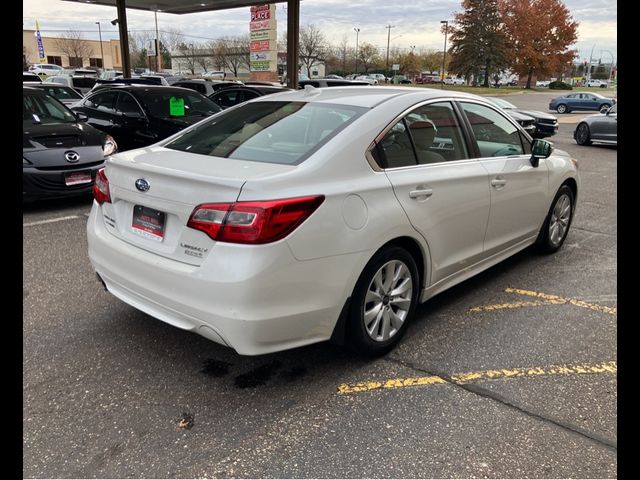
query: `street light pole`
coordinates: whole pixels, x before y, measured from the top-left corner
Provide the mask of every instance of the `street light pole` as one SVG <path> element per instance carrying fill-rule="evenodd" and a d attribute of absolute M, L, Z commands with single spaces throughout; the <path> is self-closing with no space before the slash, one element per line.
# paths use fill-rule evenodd
<path fill-rule="evenodd" d="M 441 82 L 441 88 L 444 88 L 445 65 L 446 57 L 446 51 L 448 28 L 448 22 L 447 20 L 443 20 L 439 22 L 445 25 L 445 36 L 444 40 L 443 61 L 442 65 Z"/>
<path fill-rule="evenodd" d="M 595 44 L 594 44 L 591 50 L 588 67 L 587 78 L 587 84 L 591 79 L 591 73 L 592 61 L 593 51 L 595 47 Z"/>
<path fill-rule="evenodd" d="M 395 28 L 396 27 L 389 24 L 384 28 L 388 29 L 388 40 L 387 44 L 386 61 L 386 72 L 388 76 L 389 74 L 389 56 L 390 38 L 390 34 L 391 28 Z"/>
<path fill-rule="evenodd" d="M 611 57 L 611 63 L 609 71 L 608 80 L 610 83 L 613 70 L 615 60 L 613 55 L 610 51 L 606 50 L 601 50 L 600 53 L 600 55 L 604 52 L 608 53 Z"/>
<path fill-rule="evenodd" d="M 354 26 L 354 30 L 356 33 L 356 40 L 355 59 L 355 74 L 357 77 L 358 69 L 357 71 L 358 57 L 358 38 L 360 29 L 355 27 Z"/>
<path fill-rule="evenodd" d="M 155 26 L 156 36 L 155 40 L 156 56 L 156 66 L 157 72 L 161 72 L 161 57 L 159 49 L 160 46 L 158 29 L 157 14 L 157 8 L 154 12 L 155 20 Z"/>
<path fill-rule="evenodd" d="M 101 27 L 100 22 L 96 22 L 94 23 L 98 25 L 99 32 L 99 36 L 101 55 L 101 68 L 103 69 L 105 68 L 104 61 L 103 48 L 101 34 Z"/>

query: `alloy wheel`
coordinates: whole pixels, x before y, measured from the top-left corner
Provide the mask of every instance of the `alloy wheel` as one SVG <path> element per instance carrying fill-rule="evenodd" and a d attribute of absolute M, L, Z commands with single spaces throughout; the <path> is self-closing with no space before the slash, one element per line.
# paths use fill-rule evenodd
<path fill-rule="evenodd" d="M 568 229 L 571 216 L 571 199 L 567 194 L 563 194 L 558 199 L 553 209 L 549 225 L 549 240 L 554 247 L 560 245 L 566 234 Z"/>

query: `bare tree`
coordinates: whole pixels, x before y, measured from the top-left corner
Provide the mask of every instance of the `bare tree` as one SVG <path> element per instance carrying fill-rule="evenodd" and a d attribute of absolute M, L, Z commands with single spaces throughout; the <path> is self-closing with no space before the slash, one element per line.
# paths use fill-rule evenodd
<path fill-rule="evenodd" d="M 373 45 L 369 43 L 364 43 L 359 46 L 358 53 L 358 64 L 363 66 L 365 75 L 373 67 L 380 64 L 381 58 L 377 48 Z"/>
<path fill-rule="evenodd" d="M 93 54 L 93 50 L 90 44 L 85 40 L 83 38 L 80 32 L 72 30 L 69 30 L 62 34 L 60 38 L 56 39 L 55 43 L 58 50 L 69 57 L 70 64 L 77 61 L 72 59 L 80 59 L 80 65 L 73 65 L 82 67 L 82 62 L 84 58 L 88 58 Z"/>
<path fill-rule="evenodd" d="M 195 48 L 194 44 L 181 43 L 177 46 L 176 50 L 179 54 L 179 58 L 180 64 L 186 66 L 187 69 L 192 71 L 190 72 L 195 75 L 196 59 L 195 52 Z"/>
<path fill-rule="evenodd" d="M 347 70 L 347 58 L 350 52 L 348 35 L 344 34 L 336 50 L 337 56 L 341 59 L 342 65 L 342 70 L 344 74 Z"/>
<path fill-rule="evenodd" d="M 310 24 L 300 29 L 299 46 L 299 53 L 300 59 L 307 71 L 307 75 L 311 77 L 311 68 L 316 65 L 325 62 L 329 49 L 328 43 L 321 31 L 315 25 Z"/>
<path fill-rule="evenodd" d="M 250 44 L 249 35 L 242 35 L 244 36 L 224 37 L 219 39 L 216 43 L 214 53 L 214 57 L 233 73 L 233 77 L 238 77 L 239 70 L 243 67 L 248 69 L 250 64 Z"/>

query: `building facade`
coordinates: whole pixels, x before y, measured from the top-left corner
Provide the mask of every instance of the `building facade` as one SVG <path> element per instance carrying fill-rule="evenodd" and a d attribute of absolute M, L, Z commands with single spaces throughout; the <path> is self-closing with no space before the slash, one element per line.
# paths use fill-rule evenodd
<path fill-rule="evenodd" d="M 71 40 L 60 37 L 46 37 L 42 36 L 42 40 L 47 63 L 61 66 L 67 68 L 93 67 L 107 69 L 122 70 L 122 64 L 119 40 L 102 40 L 102 53 L 99 40 Z M 37 41 L 34 30 L 23 30 L 23 65 L 29 65 L 39 63 L 39 59 Z M 73 50 L 85 52 L 80 58 L 69 54 Z M 75 49 L 70 46 L 71 42 L 82 42 L 83 46 Z"/>

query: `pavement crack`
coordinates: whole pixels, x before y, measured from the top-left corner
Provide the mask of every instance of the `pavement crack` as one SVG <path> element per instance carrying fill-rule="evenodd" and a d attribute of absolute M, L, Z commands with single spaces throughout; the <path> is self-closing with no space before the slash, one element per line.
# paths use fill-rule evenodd
<path fill-rule="evenodd" d="M 451 385 L 462 389 L 468 392 L 494 401 L 528 416 L 571 432 L 588 439 L 600 445 L 617 452 L 617 442 L 611 440 L 603 436 L 590 432 L 571 424 L 550 418 L 538 413 L 526 409 L 513 403 L 503 396 L 495 392 L 486 389 L 476 384 L 456 382 L 450 375 L 445 373 L 426 369 L 400 359 L 387 356 L 383 360 L 403 366 L 430 376 L 436 376 L 441 378 Z"/>

